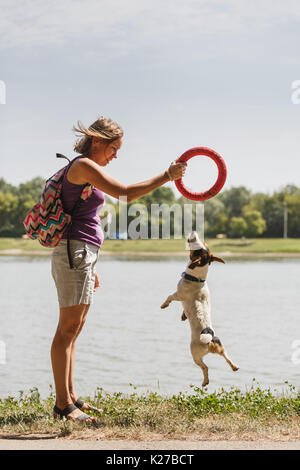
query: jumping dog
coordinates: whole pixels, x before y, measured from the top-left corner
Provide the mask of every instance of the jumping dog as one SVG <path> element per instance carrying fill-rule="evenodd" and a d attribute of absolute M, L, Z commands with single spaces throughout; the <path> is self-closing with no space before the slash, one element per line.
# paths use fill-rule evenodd
<path fill-rule="evenodd" d="M 213 255 L 206 244 L 201 242 L 197 232 L 192 232 L 188 238 L 188 242 L 190 250 L 190 259 L 187 265 L 186 269 L 177 285 L 177 291 L 169 296 L 161 306 L 162 309 L 167 308 L 172 301 L 181 301 L 184 309 L 181 318 L 184 322 L 188 318 L 191 330 L 191 340 L 190 347 L 192 356 L 195 363 L 202 368 L 204 379 L 201 387 L 207 386 L 209 382 L 208 373 L 208 368 L 203 361 L 203 356 L 209 353 L 222 355 L 233 371 L 238 371 L 238 366 L 234 365 L 227 355 L 224 347 L 219 338 L 215 336 L 211 321 L 210 310 L 210 295 L 206 279 L 209 267 L 212 262 L 219 262 L 224 263 L 224 260 Z"/>

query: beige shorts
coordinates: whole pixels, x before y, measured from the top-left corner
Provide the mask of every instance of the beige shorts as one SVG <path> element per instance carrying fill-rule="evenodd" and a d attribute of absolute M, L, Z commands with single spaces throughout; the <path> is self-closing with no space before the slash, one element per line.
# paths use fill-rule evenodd
<path fill-rule="evenodd" d="M 93 303 L 96 264 L 98 257 L 99 247 L 81 241 L 73 240 L 70 241 L 70 246 L 74 269 L 70 269 L 67 248 L 67 240 L 62 239 L 59 244 L 53 249 L 51 263 L 52 275 L 57 289 L 58 299 L 60 307 L 67 307 L 82 304 L 89 304 Z"/>

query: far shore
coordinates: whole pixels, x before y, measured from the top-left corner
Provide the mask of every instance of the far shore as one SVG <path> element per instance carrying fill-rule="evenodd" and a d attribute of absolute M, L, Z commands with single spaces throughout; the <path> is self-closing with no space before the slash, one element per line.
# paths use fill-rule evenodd
<path fill-rule="evenodd" d="M 112 251 L 100 250 L 100 256 L 131 257 L 188 257 L 188 251 L 180 252 L 141 251 Z M 216 252 L 219 257 L 230 258 L 300 258 L 300 253 L 298 252 L 293 253 L 287 252 L 233 252 L 228 251 L 224 252 Z M 51 256 L 52 250 L 35 250 L 10 249 L 6 250 L 0 250 L 0 256 L 40 256 L 47 257 Z"/>
<path fill-rule="evenodd" d="M 300 239 L 285 239 L 281 238 L 271 239 L 264 238 L 248 239 L 244 238 L 240 239 L 221 239 L 213 238 L 211 239 L 206 239 L 207 244 L 212 252 L 219 256 L 226 258 L 244 259 L 249 258 L 300 258 Z M 189 252 L 188 245 L 185 238 L 177 239 L 153 239 L 130 239 L 126 240 L 112 239 L 105 239 L 100 251 L 101 256 L 138 257 L 170 257 L 174 258 L 187 257 Z M 0 256 L 47 256 L 51 255 L 53 249 L 41 246 L 37 240 L 32 240 L 24 238 L 0 238 Z"/>

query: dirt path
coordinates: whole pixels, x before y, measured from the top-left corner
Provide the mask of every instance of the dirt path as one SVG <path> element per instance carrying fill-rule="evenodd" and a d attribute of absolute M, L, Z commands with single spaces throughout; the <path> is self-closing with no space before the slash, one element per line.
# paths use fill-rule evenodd
<path fill-rule="evenodd" d="M 72 439 L 26 438 L 19 439 L 9 438 L 4 439 L 0 439 L 0 450 L 300 450 L 300 441 L 211 441 L 203 441 L 163 440 L 152 441 L 108 440 L 76 440 Z"/>

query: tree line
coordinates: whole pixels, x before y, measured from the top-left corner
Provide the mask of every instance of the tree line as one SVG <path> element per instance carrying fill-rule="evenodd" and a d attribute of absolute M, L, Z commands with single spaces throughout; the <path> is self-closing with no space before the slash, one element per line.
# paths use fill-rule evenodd
<path fill-rule="evenodd" d="M 272 238 L 283 237 L 284 227 L 284 210 L 286 210 L 287 218 L 287 233 L 289 238 L 300 238 L 300 188 L 294 185 L 287 185 L 270 194 L 260 192 L 254 193 L 244 186 L 234 187 L 224 190 L 215 197 L 204 202 L 205 237 L 214 237 L 219 234 L 223 234 L 230 238 L 239 238 L 244 236 L 248 238 L 261 237 Z M 26 214 L 39 199 L 44 187 L 45 180 L 39 176 L 17 186 L 6 183 L 4 179 L 0 179 L 0 237 L 19 237 L 25 233 L 23 223 Z M 175 194 L 170 187 L 160 187 L 149 194 L 129 204 L 127 209 L 129 214 L 132 204 L 140 203 L 148 208 L 149 228 L 151 223 L 151 204 L 166 204 L 171 208 L 174 204 L 182 206 L 186 204 L 191 204 L 194 218 L 196 211 L 196 205 L 201 203 L 191 201 L 183 197 L 176 198 Z M 116 201 L 106 197 L 106 203 L 115 207 L 117 214 L 119 209 Z M 171 222 L 171 236 L 174 232 L 176 223 L 175 218 Z M 131 221 L 134 216 L 128 216 L 128 225 Z M 164 222 L 161 215 L 160 223 Z"/>

